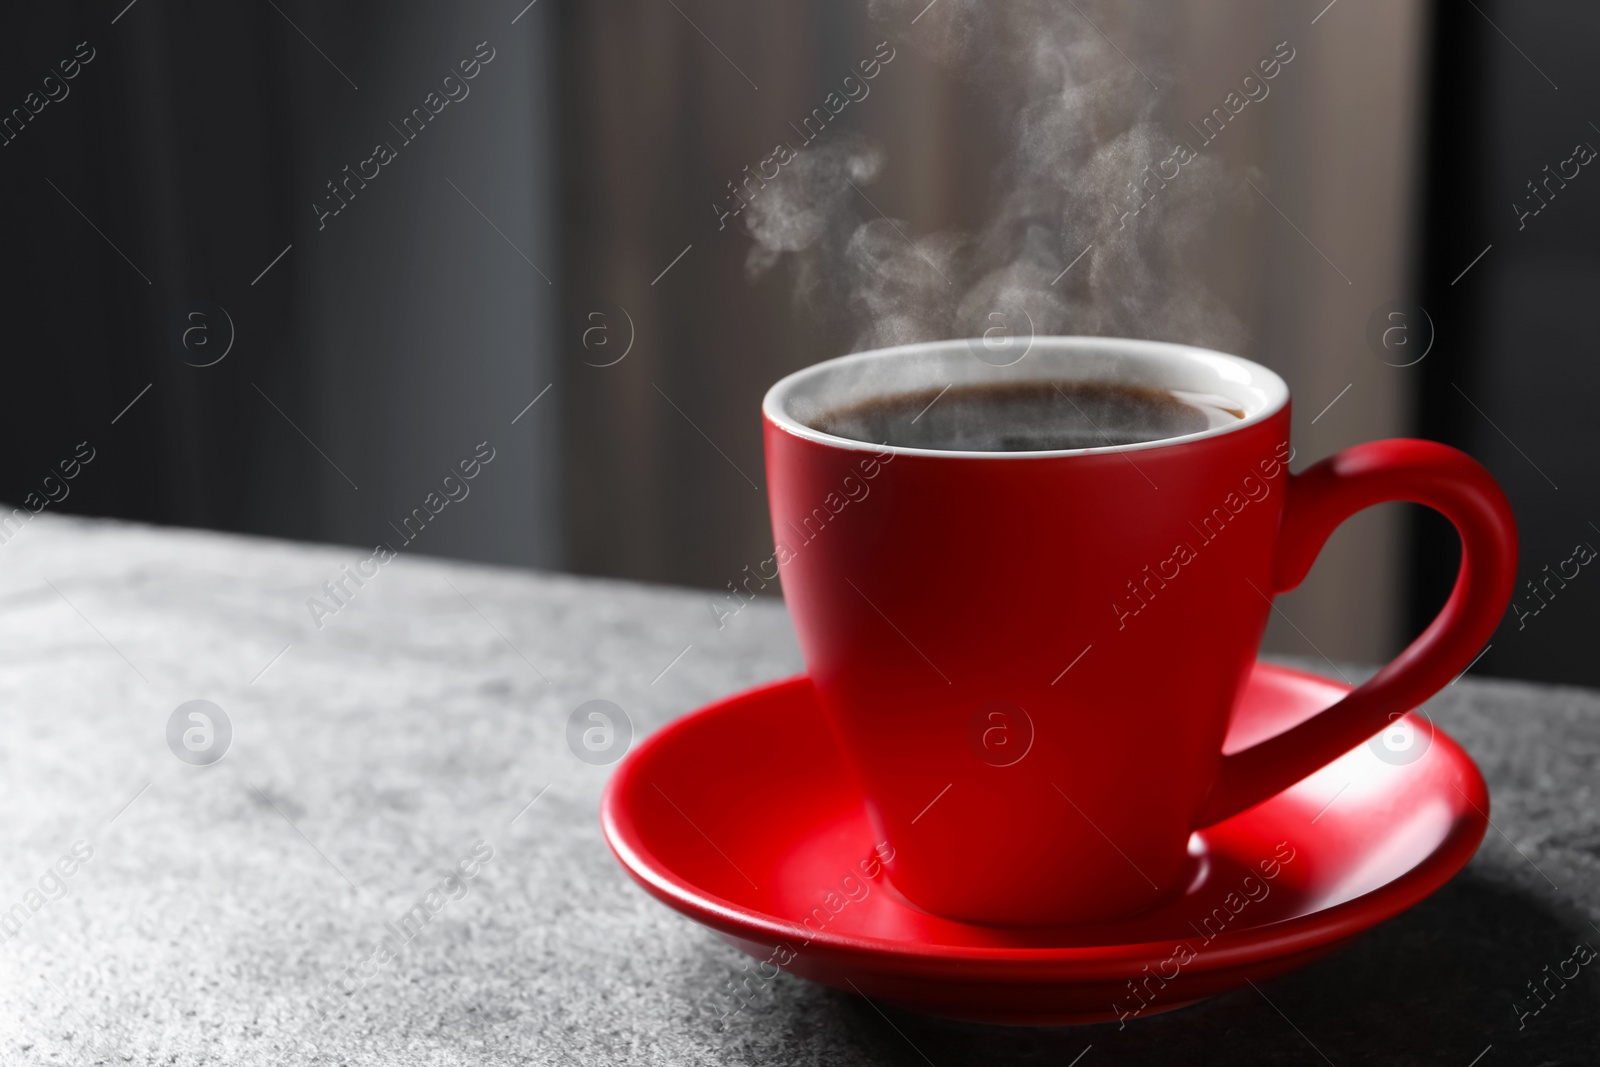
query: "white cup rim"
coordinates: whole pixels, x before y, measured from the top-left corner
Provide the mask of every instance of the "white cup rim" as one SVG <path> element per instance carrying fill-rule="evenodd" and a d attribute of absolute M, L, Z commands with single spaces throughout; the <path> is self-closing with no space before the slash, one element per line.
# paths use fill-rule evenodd
<path fill-rule="evenodd" d="M 770 388 L 763 399 L 763 415 L 785 433 L 834 448 L 879 454 L 912 455 L 950 459 L 1018 460 L 1124 453 L 1176 446 L 1240 431 L 1271 418 L 1289 402 L 1289 390 L 1283 379 L 1269 368 L 1244 358 L 1204 348 L 1168 342 L 1093 336 L 1041 336 L 1030 339 L 1025 355 L 1004 368 L 987 363 L 974 354 L 984 341 L 959 339 L 916 343 L 855 353 L 826 360 L 787 375 Z M 839 376 L 861 378 L 899 363 L 921 365 L 922 389 L 938 383 L 929 363 L 973 381 L 1063 380 L 1061 373 L 1041 373 L 1042 364 L 1053 361 L 1064 366 L 1074 358 L 1100 360 L 1093 376 L 1080 380 L 1127 381 L 1110 368 L 1138 368 L 1147 385 L 1164 375 L 1205 381 L 1214 392 L 1241 403 L 1246 416 L 1234 422 L 1183 435 L 1130 444 L 1054 450 L 998 452 L 936 449 L 872 443 L 826 433 L 812 427 L 795 411 Z M 908 390 L 910 384 L 886 388 L 880 396 Z M 871 398 L 850 394 L 854 402 Z M 1039 355 L 1029 367 L 1026 356 Z"/>

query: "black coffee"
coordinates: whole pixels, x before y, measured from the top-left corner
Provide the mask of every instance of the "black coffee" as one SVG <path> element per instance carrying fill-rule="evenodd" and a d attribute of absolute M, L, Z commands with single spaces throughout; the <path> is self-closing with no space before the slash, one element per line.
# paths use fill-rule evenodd
<path fill-rule="evenodd" d="M 937 388 L 876 399 L 826 413 L 809 424 L 818 431 L 870 443 L 943 450 L 1001 452 L 1054 450 L 1127 445 L 1186 435 L 1243 418 L 1243 414 L 1223 398 L 1128 385 L 1072 382 L 1030 382 Z"/>

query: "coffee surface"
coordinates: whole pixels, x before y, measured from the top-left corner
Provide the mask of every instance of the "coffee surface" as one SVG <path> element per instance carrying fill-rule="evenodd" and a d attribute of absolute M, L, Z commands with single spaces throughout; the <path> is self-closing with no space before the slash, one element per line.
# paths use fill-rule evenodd
<path fill-rule="evenodd" d="M 1222 398 L 1122 384 L 1044 381 L 933 388 L 878 398 L 832 411 L 810 422 L 814 430 L 875 444 L 943 450 L 1000 452 L 1057 450 L 1126 445 L 1181 436 L 1239 420 L 1244 415 Z"/>

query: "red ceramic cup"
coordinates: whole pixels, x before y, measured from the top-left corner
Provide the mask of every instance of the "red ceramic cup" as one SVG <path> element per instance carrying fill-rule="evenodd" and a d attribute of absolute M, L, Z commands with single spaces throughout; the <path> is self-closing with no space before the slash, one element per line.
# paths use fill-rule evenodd
<path fill-rule="evenodd" d="M 859 778 L 894 887 L 913 905 L 948 918 L 1003 926 L 1084 923 L 1139 911 L 1187 884 L 1191 833 L 1262 801 L 1363 742 L 1451 681 L 1472 660 L 1500 620 L 1513 588 L 1517 540 L 1508 501 L 1487 472 L 1467 455 L 1434 442 L 1391 440 L 1355 446 L 1291 476 L 1289 391 L 1280 376 L 1254 362 L 1193 347 L 1108 338 L 1039 338 L 1014 366 L 991 366 L 980 343 L 938 342 L 849 355 L 802 370 L 773 385 L 763 404 L 771 515 L 783 587 L 809 673 L 845 757 Z M 1306 723 L 1237 752 L 1221 751 L 1231 709 L 1255 658 L 1274 595 L 1298 585 L 1332 530 L 1354 512 L 1385 501 L 1414 501 L 1438 510 L 1458 528 L 1464 553 L 1454 592 L 1427 630 L 1370 681 Z M 817 414 L 865 400 L 959 384 L 1032 380 L 1113 382 L 1223 395 L 1246 415 L 1230 425 L 1146 444 L 1041 452 L 989 453 L 884 447 L 813 430 Z"/>

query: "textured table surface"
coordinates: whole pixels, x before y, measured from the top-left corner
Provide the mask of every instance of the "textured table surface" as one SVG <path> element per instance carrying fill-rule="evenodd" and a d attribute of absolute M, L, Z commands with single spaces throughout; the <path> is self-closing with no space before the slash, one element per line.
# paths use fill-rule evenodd
<path fill-rule="evenodd" d="M 781 604 L 751 604 L 719 630 L 705 594 L 408 558 L 387 563 L 318 628 L 305 602 L 367 552 L 41 516 L 0 548 L 0 704 L 3 714 L 0 910 L 15 916 L 0 963 L 0 1063 L 659 1064 L 1315 1064 L 1593 1064 L 1600 1056 L 1600 978 L 1588 967 L 1533 1014 L 1527 986 L 1600 937 L 1600 696 L 1583 691 L 1463 679 L 1429 709 L 1479 760 L 1494 794 L 1494 827 L 1471 865 L 1435 897 L 1301 972 L 1136 1025 L 1013 1031 L 923 1018 L 781 975 L 722 1027 L 720 990 L 742 958 L 712 935 L 646 897 L 613 861 L 599 833 L 596 804 L 609 769 L 581 763 L 567 747 L 566 717 L 583 700 L 614 700 L 643 735 L 702 702 L 801 666 Z M 207 767 L 182 763 L 168 747 L 168 717 L 193 698 L 222 707 L 234 733 L 226 757 Z M 390 961 L 372 955 L 395 921 L 443 882 L 442 906 Z M 321 1000 L 342 975 L 354 992 Z M 463 859 L 476 876 L 446 883 Z"/>

